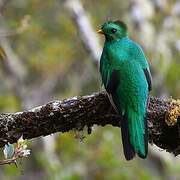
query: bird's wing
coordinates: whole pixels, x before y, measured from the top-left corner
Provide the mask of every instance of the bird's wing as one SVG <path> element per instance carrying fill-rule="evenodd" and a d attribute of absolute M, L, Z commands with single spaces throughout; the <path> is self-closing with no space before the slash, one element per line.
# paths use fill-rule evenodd
<path fill-rule="evenodd" d="M 118 110 L 114 102 L 113 97 L 113 96 L 116 92 L 117 88 L 119 84 L 118 71 L 116 70 L 112 70 L 109 81 L 107 84 L 106 88 L 105 86 L 107 93 L 108 91 L 108 96 L 111 103 L 116 112 L 118 112 Z"/>
<path fill-rule="evenodd" d="M 100 64 L 100 71 L 102 79 L 102 82 L 105 88 L 108 95 L 109 100 L 115 111 L 118 112 L 118 110 L 115 104 L 113 99 L 113 95 L 115 92 L 117 88 L 119 81 L 118 83 L 117 71 L 112 69 L 112 68 L 113 67 L 109 66 L 107 57 L 105 53 L 103 53 L 101 57 Z"/>
<path fill-rule="evenodd" d="M 137 43 L 133 42 L 132 44 L 134 48 L 134 52 L 133 50 L 134 55 L 134 59 L 140 64 L 143 69 L 148 85 L 148 88 L 150 92 L 152 89 L 152 77 L 150 71 L 148 62 L 144 53 L 141 47 L 141 45 L 140 47 Z"/>
<path fill-rule="evenodd" d="M 104 50 L 101 56 L 100 63 L 100 71 L 102 79 L 102 82 L 105 88 L 106 88 L 107 85 L 109 81 L 111 72 L 111 69 L 108 63 L 107 55 L 104 53 Z"/>
<path fill-rule="evenodd" d="M 148 68 L 147 68 L 143 69 L 148 85 L 148 90 L 151 91 L 152 89 L 152 79 L 151 74 Z"/>
<path fill-rule="evenodd" d="M 110 76 L 109 81 L 107 84 L 106 89 L 108 93 L 114 94 L 117 88 L 119 83 L 118 72 L 117 70 L 113 70 L 113 68 Z"/>

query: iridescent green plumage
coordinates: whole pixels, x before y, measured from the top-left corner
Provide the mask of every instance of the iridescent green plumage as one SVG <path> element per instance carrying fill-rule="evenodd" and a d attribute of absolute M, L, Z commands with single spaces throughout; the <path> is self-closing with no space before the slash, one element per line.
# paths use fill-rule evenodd
<path fill-rule="evenodd" d="M 151 77 L 148 64 L 145 56 L 140 46 L 127 37 L 127 27 L 123 22 L 119 21 L 113 22 L 108 22 L 104 24 L 101 29 L 101 33 L 105 34 L 105 42 L 100 62 L 100 70 L 102 78 L 102 81 L 114 107 L 124 118 L 121 124 L 122 137 L 125 157 L 128 160 L 132 159 L 136 152 L 141 158 L 145 158 L 147 155 L 147 145 L 148 141 L 147 134 L 147 124 L 145 120 L 146 111 L 148 100 L 148 92 L 151 88 Z"/>

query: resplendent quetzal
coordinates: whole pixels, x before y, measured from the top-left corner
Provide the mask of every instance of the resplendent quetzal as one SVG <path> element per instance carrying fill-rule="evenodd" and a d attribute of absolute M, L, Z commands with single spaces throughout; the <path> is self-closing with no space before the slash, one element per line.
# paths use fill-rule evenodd
<path fill-rule="evenodd" d="M 148 101 L 148 95 L 151 88 L 151 76 L 148 63 L 141 47 L 136 43 L 129 38 L 128 37 L 127 28 L 126 24 L 121 21 L 117 20 L 118 21 L 111 21 L 104 23 L 98 33 L 104 34 L 105 38 L 104 46 L 100 61 L 100 72 L 102 77 L 102 81 L 107 92 L 112 105 L 119 114 L 123 116 L 123 120 L 121 122 L 121 126 L 122 138 L 124 153 L 126 160 L 131 160 L 135 156 L 136 152 L 140 158 L 146 158 L 148 150 L 148 134 L 147 130 L 146 113 Z"/>

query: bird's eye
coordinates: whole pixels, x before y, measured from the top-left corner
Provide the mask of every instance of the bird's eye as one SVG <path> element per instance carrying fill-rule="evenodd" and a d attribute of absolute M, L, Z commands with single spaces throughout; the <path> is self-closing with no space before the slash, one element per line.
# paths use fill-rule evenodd
<path fill-rule="evenodd" d="M 118 29 L 112 28 L 111 31 L 113 33 L 115 33 L 117 30 Z"/>

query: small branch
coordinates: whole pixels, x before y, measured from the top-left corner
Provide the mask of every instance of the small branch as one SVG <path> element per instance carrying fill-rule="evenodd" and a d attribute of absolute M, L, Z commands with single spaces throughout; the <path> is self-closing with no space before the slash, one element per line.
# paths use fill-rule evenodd
<path fill-rule="evenodd" d="M 13 159 L 0 160 L 0 165 L 11 164 L 15 164 L 16 166 L 16 159 L 18 158 L 11 158 Z"/>
<path fill-rule="evenodd" d="M 4 114 L 0 115 L 0 145 L 1 147 L 8 142 L 12 143 L 16 142 L 21 135 L 25 138 L 29 139 L 41 136 L 45 136 L 53 133 L 60 132 L 67 132 L 74 129 L 78 130 L 82 130 L 86 126 L 90 128 L 95 124 L 101 126 L 110 125 L 119 127 L 119 122 L 122 118 L 116 114 L 112 108 L 109 102 L 107 95 L 103 92 L 100 93 L 95 93 L 91 95 L 87 96 L 79 97 L 75 97 L 61 101 L 56 101 L 50 102 L 45 105 L 37 107 L 28 111 L 13 113 Z M 179 134 L 180 132 L 178 127 L 179 121 L 173 126 L 168 126 L 165 121 L 165 114 L 171 110 L 171 105 L 170 101 L 162 100 L 158 98 L 150 97 L 150 103 L 149 108 L 147 113 L 147 117 L 149 129 L 149 142 L 154 143 L 161 148 L 173 153 L 174 155 L 178 155 L 180 152 L 180 141 Z"/>

